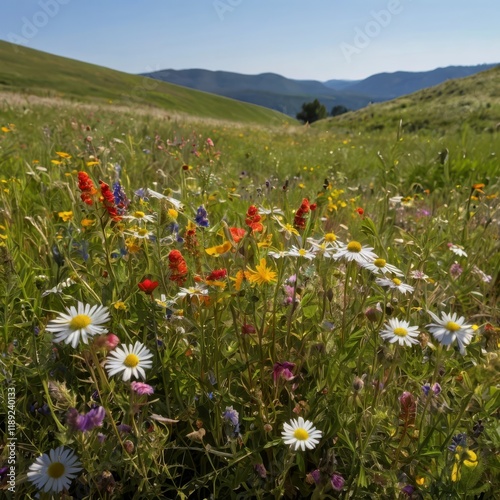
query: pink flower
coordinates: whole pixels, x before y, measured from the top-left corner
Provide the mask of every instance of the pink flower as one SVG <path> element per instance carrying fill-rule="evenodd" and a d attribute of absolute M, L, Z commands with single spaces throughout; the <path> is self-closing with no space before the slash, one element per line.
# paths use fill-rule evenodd
<path fill-rule="evenodd" d="M 285 379 L 287 381 L 292 381 L 295 377 L 292 372 L 296 365 L 293 363 L 284 361 L 286 362 L 280 363 L 278 362 L 274 364 L 273 371 L 273 376 L 275 384 L 280 377 Z"/>
<path fill-rule="evenodd" d="M 145 383 L 139 382 L 135 382 L 135 381 L 131 383 L 131 389 L 135 392 L 140 395 L 150 395 L 154 393 L 154 391 L 153 387 Z"/>
<path fill-rule="evenodd" d="M 94 341 L 94 345 L 98 348 L 104 348 L 110 351 L 114 349 L 120 342 L 119 338 L 113 333 L 109 333 L 107 334 L 96 337 Z"/>
<path fill-rule="evenodd" d="M 206 144 L 210 147 L 214 147 L 214 145 L 213 141 L 209 138 L 206 139 Z"/>

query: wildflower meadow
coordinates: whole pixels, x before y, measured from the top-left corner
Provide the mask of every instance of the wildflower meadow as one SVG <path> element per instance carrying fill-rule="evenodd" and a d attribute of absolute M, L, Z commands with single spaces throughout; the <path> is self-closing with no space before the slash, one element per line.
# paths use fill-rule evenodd
<path fill-rule="evenodd" d="M 0 294 L 1 300 L 0 377 L 5 419 L 0 460 L 1 489 L 6 498 L 171 499 L 494 498 L 500 487 L 499 273 L 500 269 L 499 133 L 463 129 L 453 134 L 405 133 L 404 124 L 397 130 L 374 131 L 286 126 L 268 127 L 144 115 L 98 107 L 4 104 L 0 116 Z"/>

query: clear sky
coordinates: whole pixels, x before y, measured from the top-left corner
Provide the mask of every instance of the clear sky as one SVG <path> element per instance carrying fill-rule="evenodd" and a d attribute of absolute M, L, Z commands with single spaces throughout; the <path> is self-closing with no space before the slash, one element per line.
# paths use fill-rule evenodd
<path fill-rule="evenodd" d="M 119 0 L 0 0 L 0 39 L 14 42 L 51 53 L 132 73 L 140 73 L 170 68 L 177 69 L 197 68 L 232 71 L 248 74 L 274 72 L 291 78 L 324 80 L 333 79 L 360 79 L 379 72 L 428 70 L 449 65 L 469 65 L 500 62 L 500 0 Z"/>

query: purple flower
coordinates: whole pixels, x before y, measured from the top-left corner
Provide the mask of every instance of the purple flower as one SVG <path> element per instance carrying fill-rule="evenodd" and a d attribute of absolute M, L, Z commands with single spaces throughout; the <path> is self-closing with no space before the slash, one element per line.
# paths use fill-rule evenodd
<path fill-rule="evenodd" d="M 315 484 L 319 484 L 321 479 L 321 473 L 319 469 L 315 469 L 310 473 L 310 477 L 313 479 Z"/>
<path fill-rule="evenodd" d="M 438 384 L 437 382 L 432 385 L 432 390 L 435 396 L 438 396 L 441 392 L 442 389 L 439 383 Z"/>
<path fill-rule="evenodd" d="M 461 266 L 456 262 L 450 266 L 450 270 L 449 271 L 452 278 L 457 279 L 462 274 L 463 270 Z"/>
<path fill-rule="evenodd" d="M 273 371 L 273 377 L 275 384 L 281 376 L 283 378 L 287 381 L 292 381 L 295 377 L 292 372 L 296 365 L 293 363 L 285 361 L 286 362 L 280 363 L 278 362 L 274 364 Z"/>
<path fill-rule="evenodd" d="M 139 382 L 135 382 L 135 381 L 131 383 L 131 389 L 139 395 L 150 395 L 154 393 L 154 391 L 153 387 L 145 383 Z"/>
<path fill-rule="evenodd" d="M 101 405 L 90 410 L 85 416 L 86 424 L 85 422 L 85 427 L 84 431 L 87 430 L 91 430 L 97 427 L 101 427 L 106 414 L 104 409 Z"/>
<path fill-rule="evenodd" d="M 331 484 L 333 489 L 337 491 L 341 491 L 343 488 L 345 484 L 345 480 L 341 475 L 337 474 L 333 474 L 331 478 Z"/>
<path fill-rule="evenodd" d="M 406 485 L 402 490 L 401 489 L 402 493 L 410 497 L 412 496 L 415 490 L 415 488 L 411 485 Z"/>
<path fill-rule="evenodd" d="M 260 463 L 254 465 L 254 469 L 260 478 L 265 479 L 267 476 L 267 471 L 264 465 Z"/>
<path fill-rule="evenodd" d="M 75 408 L 70 408 L 67 413 L 66 417 L 66 421 L 71 430 L 84 432 L 92 430 L 96 427 L 101 427 L 105 416 L 105 412 L 104 408 L 99 406 L 90 410 L 87 414 L 79 414 Z"/>
<path fill-rule="evenodd" d="M 209 227 L 209 222 L 207 216 L 207 212 L 203 205 L 202 205 L 197 209 L 197 214 L 195 218 L 195 221 L 199 226 L 204 227 Z"/>
<path fill-rule="evenodd" d="M 239 422 L 239 413 L 235 410 L 234 410 L 232 406 L 228 406 L 223 414 L 223 418 L 225 422 L 225 431 L 227 435 L 233 437 L 237 437 L 240 431 Z"/>
<path fill-rule="evenodd" d="M 129 207 L 130 201 L 127 197 L 124 191 L 122 186 L 118 180 L 113 185 L 113 195 L 115 204 L 117 208 L 118 215 L 123 215 Z"/>
<path fill-rule="evenodd" d="M 121 423 L 121 424 L 118 425 L 117 428 L 121 433 L 129 433 L 132 431 L 132 427 L 126 424 Z"/>

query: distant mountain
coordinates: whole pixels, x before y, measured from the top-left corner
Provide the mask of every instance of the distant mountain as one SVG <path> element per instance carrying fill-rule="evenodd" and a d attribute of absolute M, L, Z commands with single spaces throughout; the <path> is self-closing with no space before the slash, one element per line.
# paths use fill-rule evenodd
<path fill-rule="evenodd" d="M 371 76 L 350 86 L 343 88 L 355 93 L 364 93 L 372 96 L 378 100 L 388 100 L 415 92 L 419 90 L 437 85 L 448 80 L 470 76 L 474 74 L 494 68 L 498 64 L 483 64 L 475 66 L 451 66 L 424 72 L 408 72 L 382 73 Z"/>
<path fill-rule="evenodd" d="M 329 80 L 325 82 L 322 83 L 329 88 L 336 90 L 342 90 L 350 87 L 362 81 L 360 80 L 344 80 L 332 79 L 334 80 Z"/>
<path fill-rule="evenodd" d="M 318 81 L 312 80 L 293 80 L 274 73 L 265 73 L 257 75 L 246 75 L 237 73 L 221 71 L 212 71 L 200 69 L 176 70 L 168 69 L 142 75 L 156 79 L 190 88 L 200 90 L 267 107 L 284 113 L 294 117 L 301 110 L 302 104 L 318 98 L 326 107 L 329 112 L 333 106 L 343 105 L 351 109 L 358 109 L 365 106 L 374 99 L 370 96 L 348 91 L 338 91 L 329 87 Z"/>
<path fill-rule="evenodd" d="M 301 109 L 303 103 L 318 99 L 330 111 L 334 106 L 342 105 L 352 110 L 360 109 L 371 103 L 385 101 L 442 83 L 447 80 L 469 76 L 497 66 L 495 64 L 485 64 L 476 66 L 452 66 L 424 72 L 410 72 L 380 73 L 361 80 L 352 81 L 335 79 L 322 82 L 311 80 L 293 80 L 271 72 L 257 75 L 251 75 L 222 71 L 212 71 L 200 69 L 176 70 L 168 69 L 142 75 L 155 79 L 259 105 L 276 110 L 294 117 Z"/>

